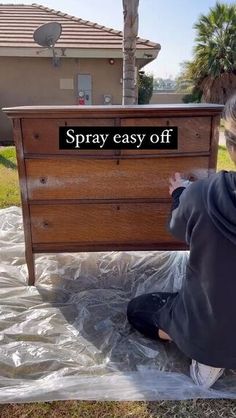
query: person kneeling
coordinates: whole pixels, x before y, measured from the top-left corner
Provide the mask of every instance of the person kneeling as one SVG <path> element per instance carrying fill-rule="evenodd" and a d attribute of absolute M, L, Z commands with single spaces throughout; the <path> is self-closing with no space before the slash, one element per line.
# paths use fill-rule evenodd
<path fill-rule="evenodd" d="M 181 177 L 180 173 L 176 173 L 170 180 L 169 192 L 172 197 L 172 207 L 169 225 L 170 232 L 178 239 L 184 241 L 189 245 L 190 251 L 185 275 L 181 289 L 176 293 L 162 292 L 155 292 L 138 296 L 129 302 L 127 310 L 127 316 L 131 325 L 145 336 L 165 342 L 174 342 L 178 347 L 191 361 L 190 374 L 194 382 L 207 388 L 211 387 L 223 373 L 225 368 L 236 369 L 236 337 L 232 332 L 236 327 L 236 305 L 235 301 L 236 287 L 235 275 L 236 263 L 236 172 L 223 170 L 207 178 L 186 183 Z M 236 93 L 227 102 L 224 109 L 226 146 L 232 160 L 236 165 Z"/>

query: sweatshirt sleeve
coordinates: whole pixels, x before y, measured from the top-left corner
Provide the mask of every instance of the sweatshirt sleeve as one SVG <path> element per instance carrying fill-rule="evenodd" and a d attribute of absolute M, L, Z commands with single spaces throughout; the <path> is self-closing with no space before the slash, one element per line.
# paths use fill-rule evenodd
<path fill-rule="evenodd" d="M 187 197 L 188 193 L 185 187 L 176 188 L 172 194 L 172 201 L 171 212 L 168 224 L 168 228 L 171 234 L 178 239 L 185 242 L 189 243 L 187 237 L 187 232 L 186 234 L 188 220 L 189 216 L 188 215 L 189 211 L 188 204 L 188 199 Z"/>

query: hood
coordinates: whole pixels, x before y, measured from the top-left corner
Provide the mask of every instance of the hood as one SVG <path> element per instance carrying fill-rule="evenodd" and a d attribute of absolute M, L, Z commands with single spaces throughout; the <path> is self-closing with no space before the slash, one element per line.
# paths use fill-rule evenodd
<path fill-rule="evenodd" d="M 222 234 L 232 242 L 236 245 L 236 172 L 232 171 L 229 172 L 225 171 L 220 171 L 220 172 L 210 177 L 206 183 L 205 182 L 204 198 L 208 214 L 216 227 Z"/>

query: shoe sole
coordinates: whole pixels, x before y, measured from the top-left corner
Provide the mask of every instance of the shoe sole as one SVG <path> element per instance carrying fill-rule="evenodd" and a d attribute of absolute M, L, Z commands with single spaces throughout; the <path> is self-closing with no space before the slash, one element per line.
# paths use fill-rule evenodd
<path fill-rule="evenodd" d="M 194 360 L 192 360 L 192 364 L 190 366 L 190 375 L 194 383 L 207 389 L 211 387 L 222 375 L 223 374 L 225 369 L 223 368 L 216 368 L 208 366 L 205 366 L 205 372 L 208 371 L 208 372 L 205 377 L 203 376 L 204 380 L 199 379 L 198 373 L 200 372 L 199 367 L 199 363 Z M 203 367 L 204 369 L 204 365 L 200 365 Z"/>

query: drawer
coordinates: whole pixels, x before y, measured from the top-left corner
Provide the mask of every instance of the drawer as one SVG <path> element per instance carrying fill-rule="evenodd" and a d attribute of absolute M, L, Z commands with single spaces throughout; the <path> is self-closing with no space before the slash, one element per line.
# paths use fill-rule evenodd
<path fill-rule="evenodd" d="M 71 154 L 76 155 L 77 150 L 59 150 L 59 126 L 114 126 L 114 119 L 110 118 L 102 118 L 100 119 L 26 119 L 22 119 L 23 146 L 25 154 L 35 153 L 38 154 Z M 79 153 L 81 155 L 85 154 L 96 155 L 100 154 L 105 155 L 114 155 L 116 150 L 80 150 Z"/>
<path fill-rule="evenodd" d="M 187 118 L 131 118 L 121 119 L 121 126 L 178 126 L 178 150 L 111 150 L 64 150 L 59 150 L 59 126 L 115 126 L 115 118 L 87 119 L 22 119 L 23 146 L 25 154 L 59 154 L 88 155 L 95 155 L 112 156 L 117 154 L 125 155 L 166 154 L 182 152 L 209 152 L 210 147 L 211 121 L 211 117 L 191 117 Z"/>
<path fill-rule="evenodd" d="M 31 200 L 66 199 L 104 199 L 137 198 L 169 198 L 168 190 L 169 178 L 174 172 L 178 171 L 187 175 L 197 175 L 199 169 L 202 173 L 202 178 L 208 175 L 208 157 L 173 157 L 168 159 L 164 158 L 152 158 L 104 159 L 83 158 L 73 159 L 60 157 L 56 159 L 51 158 L 45 159 L 25 159 L 26 166 L 28 197 Z"/>
<path fill-rule="evenodd" d="M 149 243 L 149 244 L 175 241 L 167 231 L 166 226 L 168 216 L 170 208 L 170 204 L 148 203 L 140 203 L 94 204 L 57 205 L 30 205 L 30 210 L 32 237 L 33 244 L 42 243 L 56 243 L 105 244 L 128 244 Z"/>
<path fill-rule="evenodd" d="M 125 118 L 121 119 L 121 126 L 178 126 L 178 150 L 174 152 L 209 152 L 210 147 L 211 129 L 211 117 L 173 117 L 169 118 Z M 173 153 L 173 150 L 151 150 L 151 153 L 163 154 Z M 139 150 L 122 150 L 122 155 L 136 154 L 140 152 Z M 150 154 L 150 150 L 142 150 L 142 153 Z"/>

